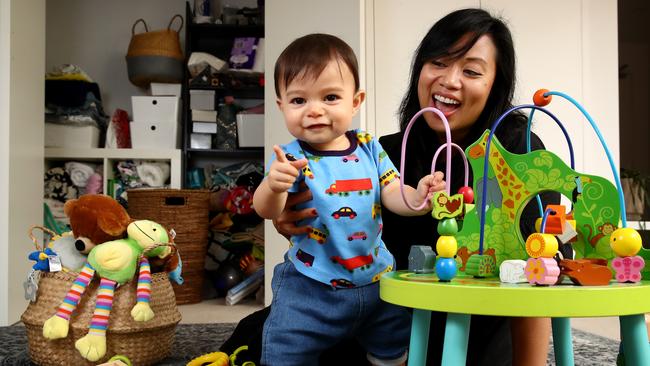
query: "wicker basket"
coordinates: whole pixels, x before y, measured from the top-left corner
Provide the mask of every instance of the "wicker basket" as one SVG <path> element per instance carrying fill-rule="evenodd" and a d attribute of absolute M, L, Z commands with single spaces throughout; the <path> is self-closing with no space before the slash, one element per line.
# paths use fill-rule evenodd
<path fill-rule="evenodd" d="M 183 63 L 184 59 L 180 44 L 179 33 L 183 26 L 183 18 L 178 14 L 171 18 L 167 29 L 153 31 L 149 31 L 146 22 L 142 19 L 137 19 L 132 28 L 132 37 L 130 41 L 126 57 L 129 80 L 136 86 L 147 88 L 151 82 L 164 82 L 168 83 L 181 82 L 183 75 Z M 143 23 L 145 30 L 141 33 L 135 33 L 135 29 L 138 23 Z M 178 30 L 171 29 L 174 19 L 180 19 L 180 25 Z"/>
<path fill-rule="evenodd" d="M 134 365 L 150 365 L 158 362 L 170 354 L 174 340 L 175 328 L 181 317 L 176 305 L 171 285 L 165 273 L 154 273 L 152 277 L 152 290 L 150 305 L 155 315 L 152 320 L 145 322 L 137 322 L 132 319 L 130 312 L 136 301 L 136 291 L 137 281 L 131 281 L 116 290 L 107 333 L 107 351 L 103 361 L 117 354 L 126 355 Z M 94 309 L 99 281 L 95 280 L 90 283 L 71 319 L 69 333 L 65 339 L 50 340 L 43 338 L 43 325 L 46 320 L 53 316 L 76 278 L 76 273 L 58 272 L 54 273 L 44 272 L 40 278 L 36 302 L 30 304 L 20 319 L 26 325 L 30 356 L 33 362 L 40 365 L 95 365 L 84 359 L 74 347 L 76 340 L 86 335 Z"/>
<path fill-rule="evenodd" d="M 208 239 L 209 209 L 209 191 L 204 190 L 150 189 L 128 190 L 128 213 L 133 218 L 146 218 L 157 222 L 169 229 L 173 229 L 177 233 L 174 241 L 183 261 L 182 275 L 185 281 L 182 286 L 173 285 L 176 296 L 177 304 L 194 303 L 202 301 L 202 290 L 204 279 L 204 266 L 207 249 Z"/>

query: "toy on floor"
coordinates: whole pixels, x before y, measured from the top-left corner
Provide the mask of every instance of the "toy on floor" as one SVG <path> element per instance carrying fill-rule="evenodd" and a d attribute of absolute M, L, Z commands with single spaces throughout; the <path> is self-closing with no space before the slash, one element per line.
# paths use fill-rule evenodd
<path fill-rule="evenodd" d="M 114 355 L 116 356 L 111 357 L 107 363 L 103 363 L 98 365 L 99 366 L 132 366 L 132 364 L 130 360 L 125 356 L 121 355 Z"/>
<path fill-rule="evenodd" d="M 43 324 L 43 337 L 52 340 L 66 337 L 68 333 L 70 317 L 78 305 L 85 290 L 97 271 L 100 281 L 97 299 L 88 334 L 75 342 L 75 346 L 82 356 L 90 361 L 96 361 L 102 358 L 106 351 L 106 334 L 116 286 L 131 281 L 139 265 L 136 303 L 130 312 L 134 321 L 147 321 L 153 318 L 154 314 L 149 304 L 151 292 L 151 274 L 148 257 L 158 256 L 165 257 L 171 252 L 166 246 L 169 241 L 167 230 L 157 223 L 146 220 L 139 220 L 127 225 L 128 238 L 110 241 L 94 246 L 90 251 L 87 262 L 75 281 L 55 314 Z"/>
<path fill-rule="evenodd" d="M 248 346 L 244 345 L 239 347 L 229 356 L 223 352 L 216 352 L 205 354 L 194 359 L 189 362 L 186 366 L 255 366 L 255 362 L 244 360 L 241 364 L 237 364 L 237 358 L 240 357 L 248 351 Z"/>

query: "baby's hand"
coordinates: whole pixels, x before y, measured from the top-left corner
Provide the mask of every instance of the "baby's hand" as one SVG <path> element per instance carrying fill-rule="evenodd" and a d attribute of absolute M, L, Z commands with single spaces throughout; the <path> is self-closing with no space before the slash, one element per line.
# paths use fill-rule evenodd
<path fill-rule="evenodd" d="M 444 180 L 443 181 L 444 176 L 442 172 L 434 172 L 434 174 L 431 174 L 424 177 L 418 182 L 417 191 L 419 198 L 427 202 L 426 208 L 431 210 L 431 203 L 430 199 L 433 195 L 433 193 L 444 190 L 446 188 L 446 184 Z"/>
<path fill-rule="evenodd" d="M 299 170 L 303 168 L 307 163 L 307 159 L 302 159 L 294 161 L 289 161 L 282 150 L 278 145 L 274 145 L 273 149 L 276 155 L 276 160 L 271 164 L 267 178 L 269 187 L 274 193 L 282 193 L 287 191 L 292 186 L 299 174 Z"/>

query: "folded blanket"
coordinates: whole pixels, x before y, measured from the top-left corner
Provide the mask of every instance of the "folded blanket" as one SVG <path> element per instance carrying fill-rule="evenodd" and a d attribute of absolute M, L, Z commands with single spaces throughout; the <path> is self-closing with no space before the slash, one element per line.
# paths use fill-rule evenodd
<path fill-rule="evenodd" d="M 136 168 L 137 173 L 140 178 L 142 182 L 152 187 L 160 187 L 164 185 L 170 175 L 170 167 L 168 163 L 158 162 L 140 162 Z"/>
<path fill-rule="evenodd" d="M 63 167 L 54 167 L 46 171 L 44 181 L 44 198 L 48 198 L 64 202 L 70 199 L 77 198 L 78 194 L 78 189 L 72 182 L 70 176 Z"/>
<path fill-rule="evenodd" d="M 78 187 L 86 187 L 89 177 L 95 173 L 95 166 L 91 164 L 84 163 L 78 162 L 65 162 L 65 169 L 70 176 L 73 184 Z"/>

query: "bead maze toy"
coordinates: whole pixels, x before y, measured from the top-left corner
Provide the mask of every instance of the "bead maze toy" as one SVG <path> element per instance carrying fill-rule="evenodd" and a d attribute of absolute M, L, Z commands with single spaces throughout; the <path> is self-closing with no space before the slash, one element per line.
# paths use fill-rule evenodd
<path fill-rule="evenodd" d="M 432 173 L 439 153 L 445 148 L 447 158 L 445 177 L 451 177 L 451 148 L 460 150 L 465 163 L 465 184 L 457 194 L 451 195 L 450 188 L 431 197 L 433 207 L 432 216 L 440 221 L 437 228 L 440 236 L 436 244 L 437 255 L 435 269 L 438 281 L 450 281 L 459 271 L 478 278 L 497 275 L 499 266 L 505 261 L 525 260 L 525 276 L 529 283 L 535 285 L 551 285 L 561 282 L 564 276 L 579 285 L 607 285 L 613 277 L 619 282 L 637 282 L 642 279 L 650 279 L 650 269 L 646 263 L 650 256 L 650 250 L 643 249 L 640 234 L 627 226 L 624 200 L 619 176 L 611 154 L 598 127 L 583 107 L 571 97 L 563 93 L 541 89 L 533 97 L 534 104 L 526 104 L 513 107 L 500 116 L 484 134 L 463 153 L 462 149 L 451 142 L 450 126 L 443 113 L 432 107 L 424 108 L 414 115 L 405 130 L 402 144 L 401 173 L 403 177 L 405 165 L 405 147 L 412 124 L 425 112 L 433 112 L 439 116 L 445 127 L 446 141 L 435 153 L 432 163 Z M 612 168 L 615 185 L 605 178 L 576 171 L 573 147 L 568 132 L 557 117 L 545 108 L 555 95 L 567 100 L 580 110 L 596 133 Z M 533 114 L 537 111 L 547 115 L 561 128 L 569 149 L 570 165 L 549 150 L 530 150 L 530 130 Z M 515 154 L 508 152 L 495 137 L 495 132 L 508 113 L 530 108 L 527 130 L 527 154 Z M 524 239 L 519 229 L 519 219 L 524 206 L 533 199 L 537 199 L 540 215 L 537 232 Z M 549 205 L 544 211 L 538 194 L 547 191 L 555 191 L 571 199 L 571 212 L 561 205 Z M 569 244 L 575 256 L 565 258 L 559 255 L 558 249 Z M 472 167 L 474 191 L 468 182 L 468 165 Z M 475 190 L 478 204 L 472 205 Z M 522 277 L 513 276 L 512 281 L 517 283 Z M 512 262 L 518 267 L 522 266 L 521 262 Z"/>

